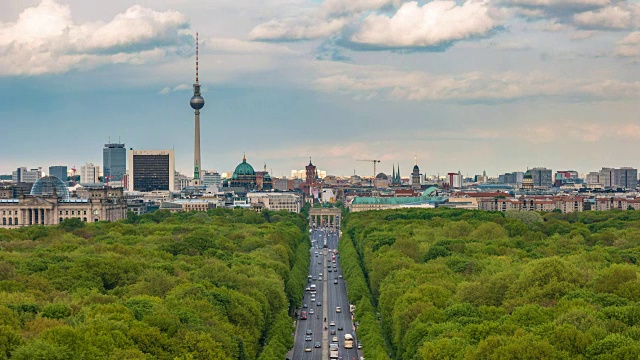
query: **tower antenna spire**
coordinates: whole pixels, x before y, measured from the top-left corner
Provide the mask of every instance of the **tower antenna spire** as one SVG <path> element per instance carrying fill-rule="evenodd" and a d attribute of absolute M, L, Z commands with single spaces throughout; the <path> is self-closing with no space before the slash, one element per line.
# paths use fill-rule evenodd
<path fill-rule="evenodd" d="M 199 60 L 199 35 L 200 34 L 196 33 L 196 84 L 200 83 L 199 82 L 198 70 Z"/>

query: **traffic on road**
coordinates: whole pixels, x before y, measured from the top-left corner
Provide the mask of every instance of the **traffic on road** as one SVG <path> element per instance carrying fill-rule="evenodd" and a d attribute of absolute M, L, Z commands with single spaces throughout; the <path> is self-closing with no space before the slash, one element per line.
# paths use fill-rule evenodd
<path fill-rule="evenodd" d="M 290 353 L 289 360 L 316 360 L 327 359 L 350 360 L 361 360 L 361 353 L 358 348 L 358 343 L 352 318 L 353 306 L 348 302 L 346 288 L 340 264 L 340 256 L 337 250 L 340 230 L 323 227 L 311 229 L 310 235 L 312 243 L 311 254 L 311 262 L 303 302 L 296 311 L 297 322 L 294 347 Z"/>

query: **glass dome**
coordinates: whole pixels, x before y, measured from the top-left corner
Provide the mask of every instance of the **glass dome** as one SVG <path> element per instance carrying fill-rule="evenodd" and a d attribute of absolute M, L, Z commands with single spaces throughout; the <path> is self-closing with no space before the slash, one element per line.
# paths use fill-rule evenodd
<path fill-rule="evenodd" d="M 31 195 L 47 196 L 51 196 L 55 193 L 58 197 L 67 200 L 70 196 L 69 191 L 67 187 L 63 181 L 58 178 L 54 176 L 45 176 L 37 181 L 33 186 L 31 190 Z"/>

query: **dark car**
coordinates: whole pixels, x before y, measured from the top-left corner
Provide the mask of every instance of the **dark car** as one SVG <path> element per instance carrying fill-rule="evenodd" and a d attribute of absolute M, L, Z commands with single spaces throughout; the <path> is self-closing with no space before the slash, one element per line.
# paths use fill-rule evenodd
<path fill-rule="evenodd" d="M 306 335 L 312 335 L 313 334 L 312 330 L 308 329 L 306 331 Z"/>
<path fill-rule="evenodd" d="M 308 308 L 308 304 L 304 303 L 306 304 L 303 304 L 303 308 Z"/>
<path fill-rule="evenodd" d="M 358 341 L 357 344 L 357 348 L 360 349 L 362 348 L 362 345 L 360 341 Z"/>
<path fill-rule="evenodd" d="M 313 339 L 311 335 L 306 335 L 305 337 L 305 341 L 312 341 Z"/>
<path fill-rule="evenodd" d="M 319 342 L 315 342 L 314 346 L 315 348 L 319 348 L 321 347 L 321 343 Z"/>
<path fill-rule="evenodd" d="M 336 330 L 335 329 L 331 329 L 331 333 L 330 331 L 331 335 L 336 335 Z"/>
<path fill-rule="evenodd" d="M 317 306 L 321 306 L 322 305 L 321 302 L 317 302 L 316 304 Z"/>
<path fill-rule="evenodd" d="M 338 330 L 341 331 L 343 330 L 343 326 L 338 326 Z"/>

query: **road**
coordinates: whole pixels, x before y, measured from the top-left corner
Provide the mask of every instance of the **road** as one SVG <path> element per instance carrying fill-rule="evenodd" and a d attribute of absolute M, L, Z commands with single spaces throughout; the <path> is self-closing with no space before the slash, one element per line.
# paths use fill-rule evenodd
<path fill-rule="evenodd" d="M 311 291 L 305 291 L 303 304 L 297 312 L 298 316 L 294 347 L 290 355 L 290 360 L 314 360 L 329 359 L 329 344 L 333 342 L 333 336 L 337 337 L 339 348 L 339 354 L 345 360 L 359 359 L 361 355 L 357 348 L 357 339 L 349 310 L 349 303 L 347 298 L 346 285 L 342 276 L 339 255 L 335 256 L 336 262 L 332 262 L 333 254 L 332 249 L 337 249 L 338 244 L 339 232 L 321 228 L 312 230 L 311 235 L 312 244 L 311 253 L 311 261 L 307 286 L 315 283 L 316 287 L 315 301 L 311 301 Z M 347 332 L 354 337 L 354 345 L 352 349 L 344 349 L 344 336 Z M 301 311 L 307 311 L 307 320 L 300 320 Z M 308 330 L 311 331 L 311 341 L 304 341 Z M 321 348 L 314 348 L 315 342 L 320 342 Z M 326 237 L 327 243 L 327 248 L 323 248 Z M 336 312 L 337 307 L 341 307 L 341 312 Z M 310 352 L 305 351 L 306 348 L 311 348 Z M 323 305 L 317 306 L 318 300 Z M 329 325 L 333 321 L 335 326 Z M 323 280 L 318 280 L 321 275 Z M 335 330 L 335 335 L 331 333 Z M 313 310 L 313 314 L 309 313 Z"/>

